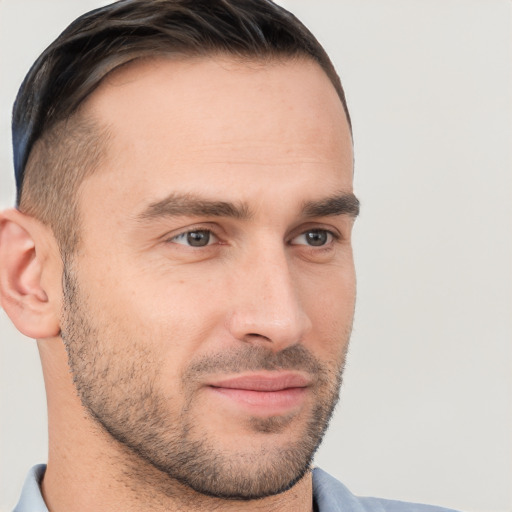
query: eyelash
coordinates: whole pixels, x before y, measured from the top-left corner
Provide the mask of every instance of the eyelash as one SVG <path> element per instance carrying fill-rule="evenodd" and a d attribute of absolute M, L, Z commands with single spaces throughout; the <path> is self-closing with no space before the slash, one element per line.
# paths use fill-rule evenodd
<path fill-rule="evenodd" d="M 212 236 L 217 239 L 217 244 L 220 240 L 220 238 L 211 228 L 197 227 L 198 228 L 189 229 L 175 235 L 166 241 L 193 248 L 207 248 L 215 244 L 209 242 Z M 326 249 L 331 246 L 332 243 L 340 240 L 341 236 L 337 232 L 324 228 L 316 228 L 307 229 L 294 236 L 290 241 L 292 241 L 297 238 L 308 234 L 309 233 L 322 233 L 327 235 L 328 239 L 324 244 L 316 246 L 305 243 L 306 244 L 289 244 L 292 245 L 301 245 L 318 250 Z M 208 240 L 206 245 L 199 245 L 195 246 L 187 244 L 181 244 L 175 241 L 179 238 L 187 236 L 193 233 L 198 233 L 200 232 L 208 234 Z"/>

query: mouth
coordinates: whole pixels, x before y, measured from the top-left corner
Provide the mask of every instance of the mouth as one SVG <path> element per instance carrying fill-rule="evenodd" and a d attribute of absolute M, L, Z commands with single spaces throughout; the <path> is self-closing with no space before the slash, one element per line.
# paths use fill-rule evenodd
<path fill-rule="evenodd" d="M 237 409 L 244 409 L 254 415 L 265 416 L 271 416 L 289 414 L 300 407 L 303 403 L 311 385 L 311 380 L 302 374 L 287 372 L 271 372 L 230 377 L 209 383 L 207 387 L 213 396 L 224 402 L 229 407 L 233 407 Z"/>

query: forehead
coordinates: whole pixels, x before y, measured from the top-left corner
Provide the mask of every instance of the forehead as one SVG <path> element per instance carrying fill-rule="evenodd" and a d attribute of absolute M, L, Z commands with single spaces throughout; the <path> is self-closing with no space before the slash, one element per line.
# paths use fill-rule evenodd
<path fill-rule="evenodd" d="M 122 180 L 126 190 L 132 184 L 140 192 L 157 193 L 156 183 L 167 194 L 178 184 L 186 192 L 194 192 L 207 181 L 224 186 L 223 181 L 244 187 L 250 177 L 262 183 L 264 178 L 294 179 L 301 168 L 320 175 L 326 168 L 333 175 L 337 172 L 335 188 L 350 189 L 352 174 L 352 144 L 348 125 L 342 105 L 333 86 L 321 68 L 311 60 L 295 59 L 254 62 L 219 56 L 188 59 L 160 58 L 137 62 L 113 73 L 106 79 L 88 101 L 86 108 L 102 125 L 108 126 L 111 134 L 106 159 L 99 174 L 105 179 Z"/>

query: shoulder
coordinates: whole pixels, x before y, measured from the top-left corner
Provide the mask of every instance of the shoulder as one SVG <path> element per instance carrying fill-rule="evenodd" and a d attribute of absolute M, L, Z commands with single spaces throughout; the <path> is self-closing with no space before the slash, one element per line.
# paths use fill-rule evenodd
<path fill-rule="evenodd" d="M 318 512 L 456 512 L 449 509 L 433 506 L 417 504 L 391 500 L 367 497 L 358 497 L 352 494 L 343 484 L 327 473 L 316 467 L 313 471 L 313 490 L 315 502 L 318 508 Z"/>

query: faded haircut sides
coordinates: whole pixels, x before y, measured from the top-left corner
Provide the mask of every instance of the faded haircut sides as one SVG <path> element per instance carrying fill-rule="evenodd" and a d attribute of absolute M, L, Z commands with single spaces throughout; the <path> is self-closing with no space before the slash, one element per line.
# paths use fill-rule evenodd
<path fill-rule="evenodd" d="M 39 219 L 53 230 L 63 256 L 72 254 L 79 240 L 78 194 L 80 183 L 96 169 L 108 145 L 108 133 L 82 114 L 80 107 L 106 76 L 116 69 L 138 59 L 161 56 L 201 57 L 222 54 L 245 60 L 263 61 L 286 58 L 308 58 L 318 63 L 331 81 L 342 103 L 350 126 L 350 118 L 341 82 L 325 50 L 307 28 L 289 12 L 269 0 L 122 0 L 83 15 L 70 24 L 36 61 L 22 83 L 13 108 L 13 147 L 17 192 L 16 203 L 20 210 Z"/>

